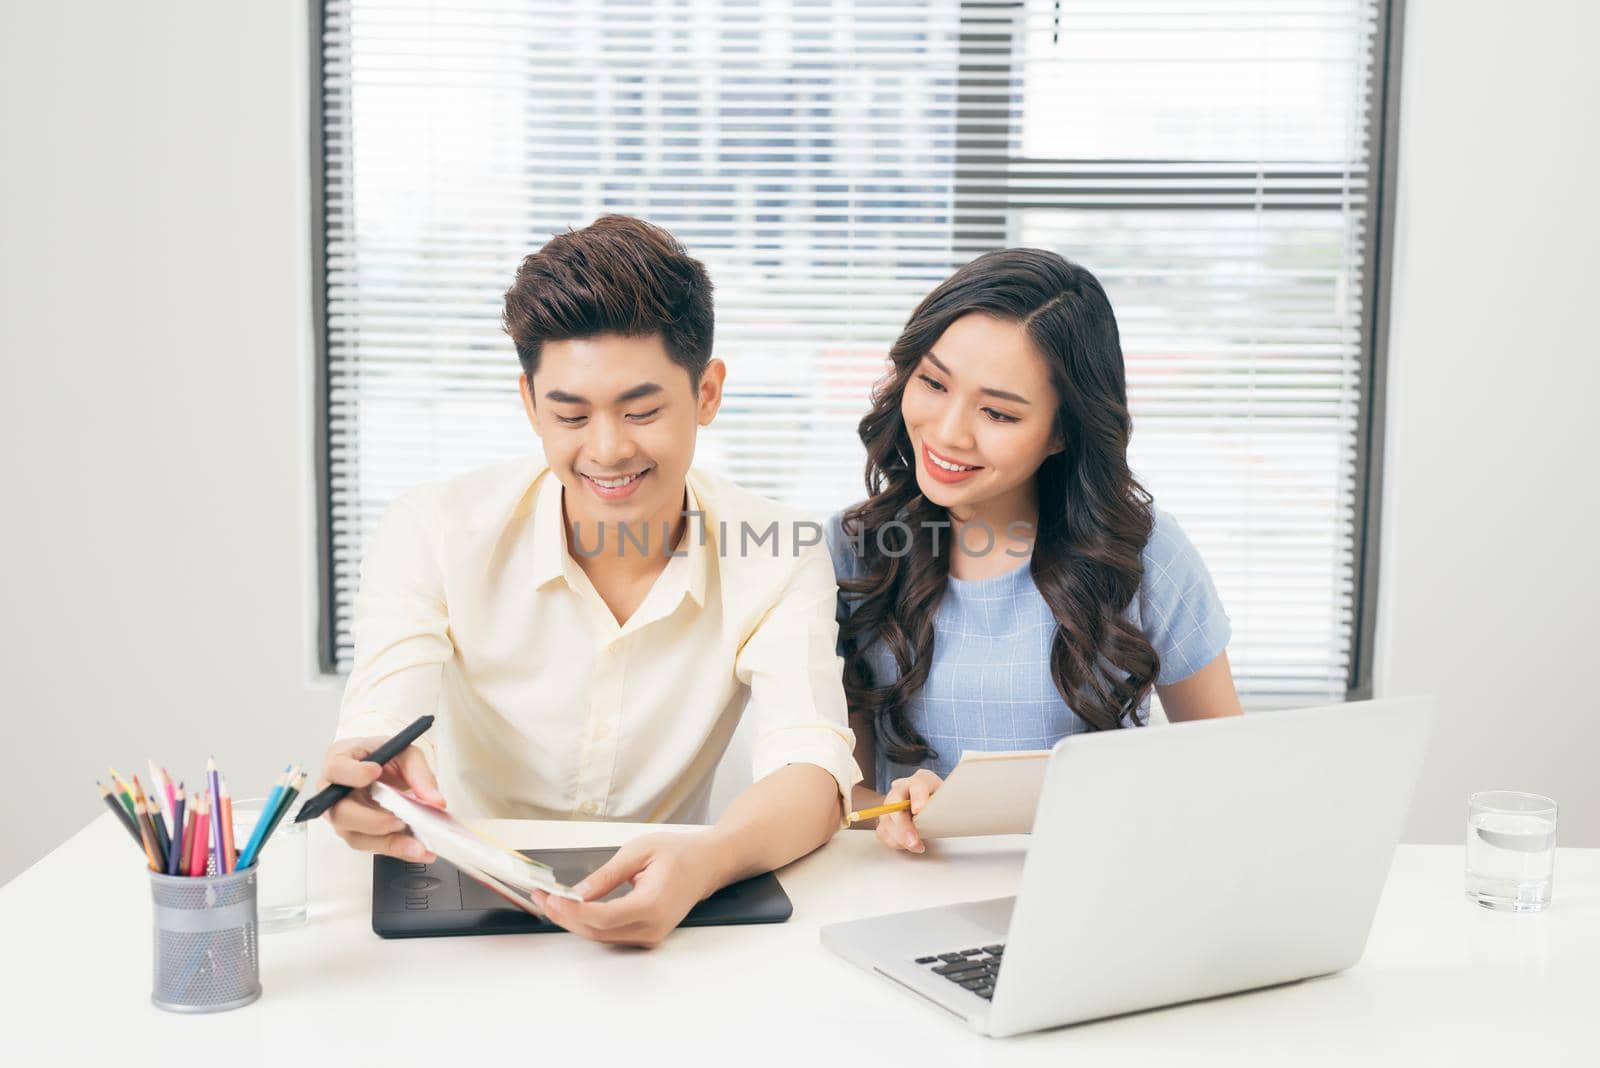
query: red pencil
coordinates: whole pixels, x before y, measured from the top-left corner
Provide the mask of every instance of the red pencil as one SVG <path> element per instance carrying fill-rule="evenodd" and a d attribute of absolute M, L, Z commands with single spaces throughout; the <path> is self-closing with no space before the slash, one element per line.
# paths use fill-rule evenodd
<path fill-rule="evenodd" d="M 195 822 L 190 832 L 192 851 L 186 873 L 193 878 L 205 875 L 209 822 L 207 813 L 208 801 L 206 793 L 202 791 L 198 795 L 198 804 L 195 813 Z"/>

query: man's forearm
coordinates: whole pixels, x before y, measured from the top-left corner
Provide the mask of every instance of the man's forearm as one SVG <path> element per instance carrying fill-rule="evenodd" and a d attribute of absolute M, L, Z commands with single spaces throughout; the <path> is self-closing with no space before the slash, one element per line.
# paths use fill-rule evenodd
<path fill-rule="evenodd" d="M 790 764 L 770 774 L 740 794 L 708 834 L 716 848 L 717 868 L 713 890 L 744 878 L 781 867 L 825 844 L 839 827 L 842 806 L 835 777 L 814 764 Z"/>

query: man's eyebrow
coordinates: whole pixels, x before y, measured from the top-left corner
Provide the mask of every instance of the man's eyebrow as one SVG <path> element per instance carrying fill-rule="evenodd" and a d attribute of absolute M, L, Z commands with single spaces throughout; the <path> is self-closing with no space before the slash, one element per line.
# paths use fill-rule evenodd
<path fill-rule="evenodd" d="M 623 392 L 616 397 L 616 403 L 621 404 L 663 392 L 663 387 L 659 384 L 652 382 L 644 382 Z"/>
<path fill-rule="evenodd" d="M 988 387 L 980 388 L 981 393 L 998 398 L 1012 401 L 1024 405 L 1032 404 L 1028 399 L 1012 392 Z M 953 377 L 953 372 L 930 350 L 924 356 L 942 372 Z"/>
<path fill-rule="evenodd" d="M 615 403 L 622 404 L 663 392 L 663 386 L 653 382 L 644 382 L 617 395 Z M 555 403 L 585 405 L 590 403 L 587 398 L 557 389 L 553 389 L 545 393 L 546 399 Z"/>

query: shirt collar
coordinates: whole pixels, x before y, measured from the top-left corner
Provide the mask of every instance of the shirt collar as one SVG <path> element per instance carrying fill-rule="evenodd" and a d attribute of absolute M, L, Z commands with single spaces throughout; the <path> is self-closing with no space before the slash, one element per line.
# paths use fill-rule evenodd
<path fill-rule="evenodd" d="M 541 478 L 534 501 L 533 576 L 536 588 L 540 588 L 563 576 L 574 589 L 580 588 L 581 571 L 569 550 L 563 508 L 563 485 L 547 467 Z M 686 512 L 690 513 L 678 551 L 686 554 L 683 569 L 673 568 L 673 560 L 668 560 L 668 569 L 687 574 L 686 591 L 699 607 L 704 607 L 710 549 L 709 523 L 691 474 L 685 481 Z M 610 544 L 606 551 L 616 551 Z"/>
<path fill-rule="evenodd" d="M 684 549 L 687 553 L 688 575 L 688 594 L 700 608 L 704 606 L 707 580 L 708 560 L 711 550 L 708 530 L 709 522 L 700 496 L 696 492 L 692 471 L 685 479 L 685 496 L 687 516 L 684 537 Z"/>
<path fill-rule="evenodd" d="M 566 565 L 572 560 L 568 551 L 562 502 L 563 485 L 547 467 L 540 478 L 533 506 L 534 539 L 533 544 L 533 576 L 536 587 L 541 587 L 566 574 Z"/>

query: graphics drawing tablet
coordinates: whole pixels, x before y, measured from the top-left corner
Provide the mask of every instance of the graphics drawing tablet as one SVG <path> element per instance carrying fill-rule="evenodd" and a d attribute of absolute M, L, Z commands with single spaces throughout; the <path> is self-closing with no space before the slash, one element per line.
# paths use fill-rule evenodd
<path fill-rule="evenodd" d="M 372 927 L 375 933 L 386 938 L 433 937 L 486 934 L 543 933 L 563 930 L 555 924 L 517 908 L 442 858 L 428 864 L 375 855 L 373 859 Z M 695 906 L 681 923 L 681 927 L 779 923 L 792 916 L 793 906 L 773 873 L 765 873 L 723 888 Z M 553 868 L 560 882 L 573 886 L 605 863 L 618 849 L 614 847 L 518 851 Z M 625 883 L 602 900 L 610 900 L 627 892 L 632 886 Z"/>

